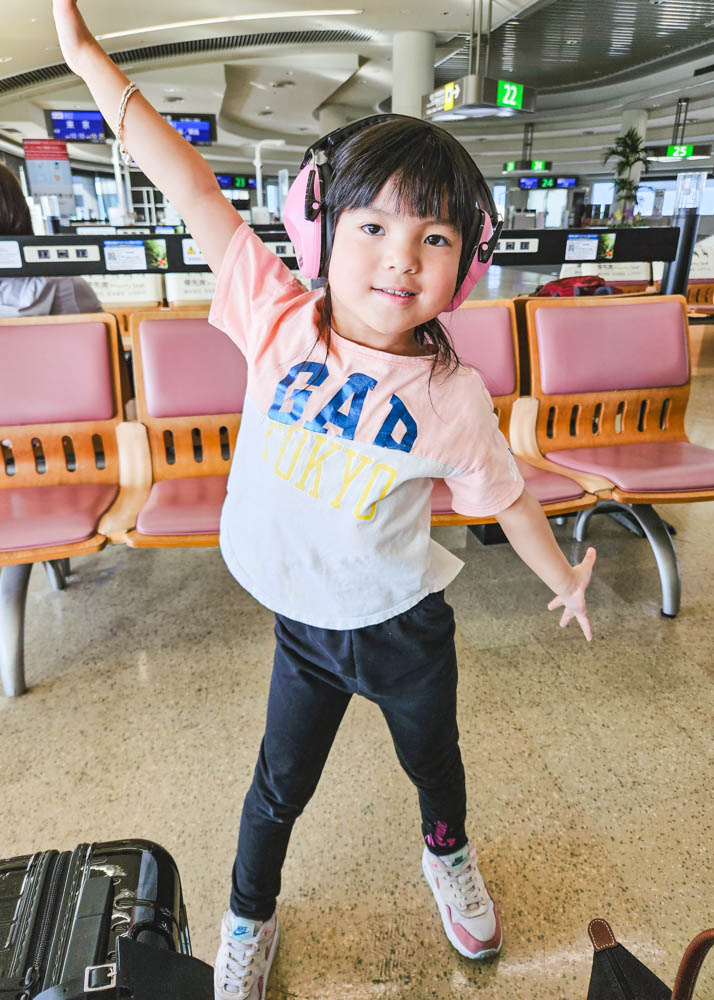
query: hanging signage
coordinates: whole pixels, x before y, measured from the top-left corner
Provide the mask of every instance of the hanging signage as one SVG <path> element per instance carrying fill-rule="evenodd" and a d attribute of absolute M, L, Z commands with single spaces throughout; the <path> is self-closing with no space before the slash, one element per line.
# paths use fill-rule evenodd
<path fill-rule="evenodd" d="M 694 159 L 705 159 L 712 156 L 712 145 L 708 143 L 700 143 L 698 144 L 673 144 L 647 147 L 646 151 L 649 159 L 658 162 L 668 162 L 672 163 Z"/>
<path fill-rule="evenodd" d="M 170 113 L 160 112 L 161 116 L 186 140 L 194 145 L 209 145 L 217 140 L 216 114 L 207 114 L 193 115 L 185 114 L 175 115 Z"/>
<path fill-rule="evenodd" d="M 71 169 L 65 141 L 51 139 L 29 140 L 23 140 L 28 180 L 31 194 L 36 197 L 53 196 L 57 198 L 60 218 L 68 218 L 75 214 L 76 208 Z"/>
<path fill-rule="evenodd" d="M 66 141 L 104 143 L 110 133 L 101 113 L 97 111 L 65 110 L 45 110 L 45 117 L 49 134 L 52 138 Z"/>
<path fill-rule="evenodd" d="M 668 158 L 684 159 L 689 158 L 693 155 L 694 149 L 694 145 L 691 144 L 687 145 L 668 145 L 666 154 Z"/>
<path fill-rule="evenodd" d="M 470 74 L 457 80 L 449 82 L 428 94 L 422 97 L 422 118 L 434 121 L 486 116 L 496 114 L 516 113 L 520 111 L 531 112 L 535 110 L 535 90 L 518 83 Z"/>
<path fill-rule="evenodd" d="M 497 80 L 497 105 L 521 110 L 523 106 L 524 85 L 510 81 Z"/>
<path fill-rule="evenodd" d="M 562 177 L 550 176 L 546 177 L 532 176 L 519 178 L 519 185 L 522 190 L 545 189 L 561 189 L 574 188 L 577 182 L 577 178 L 572 176 L 568 177 L 564 176 Z"/>
<path fill-rule="evenodd" d="M 256 188 L 256 176 L 246 175 L 218 174 L 216 177 L 219 187 L 226 190 L 235 189 L 243 190 Z"/>
<path fill-rule="evenodd" d="M 503 172 L 507 173 L 518 172 L 516 173 L 549 172 L 552 170 L 552 161 L 542 160 L 520 160 L 518 161 L 508 161 L 503 164 Z"/>

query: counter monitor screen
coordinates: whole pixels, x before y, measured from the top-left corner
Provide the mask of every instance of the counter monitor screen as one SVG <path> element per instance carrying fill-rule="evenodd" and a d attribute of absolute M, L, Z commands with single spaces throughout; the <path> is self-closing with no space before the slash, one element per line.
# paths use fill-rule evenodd
<path fill-rule="evenodd" d="M 77 142 L 87 142 L 104 143 L 107 138 L 108 132 L 103 116 L 97 111 L 59 111 L 53 110 L 45 112 L 49 136 L 55 139 Z"/>
<path fill-rule="evenodd" d="M 161 112 L 162 117 L 185 139 L 193 145 L 209 145 L 216 141 L 217 136 L 215 115 L 175 115 Z"/>
<path fill-rule="evenodd" d="M 520 188 L 524 190 L 531 190 L 539 188 L 539 177 L 521 177 L 520 180 Z"/>

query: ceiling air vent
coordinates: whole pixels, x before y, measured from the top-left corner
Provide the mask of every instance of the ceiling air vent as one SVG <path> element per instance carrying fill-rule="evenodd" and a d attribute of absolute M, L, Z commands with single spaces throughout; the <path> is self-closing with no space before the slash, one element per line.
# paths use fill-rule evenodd
<path fill-rule="evenodd" d="M 142 47 L 112 53 L 111 58 L 118 65 L 189 55 L 236 50 L 262 46 L 311 45 L 370 42 L 376 32 L 349 29 L 339 30 L 325 29 L 232 35 Z M 55 80 L 72 74 L 65 62 L 53 65 L 0 79 L 0 94 Z"/>

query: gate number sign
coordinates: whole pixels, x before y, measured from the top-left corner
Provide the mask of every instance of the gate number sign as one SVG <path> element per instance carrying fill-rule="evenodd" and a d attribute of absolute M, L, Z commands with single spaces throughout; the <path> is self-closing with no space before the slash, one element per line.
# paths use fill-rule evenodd
<path fill-rule="evenodd" d="M 691 157 L 693 154 L 693 145 L 669 145 L 667 148 L 667 157 L 672 158 L 678 158 L 682 159 Z"/>
<path fill-rule="evenodd" d="M 523 85 L 509 81 L 498 80 L 497 98 L 496 105 L 517 109 L 521 109 L 523 105 Z"/>

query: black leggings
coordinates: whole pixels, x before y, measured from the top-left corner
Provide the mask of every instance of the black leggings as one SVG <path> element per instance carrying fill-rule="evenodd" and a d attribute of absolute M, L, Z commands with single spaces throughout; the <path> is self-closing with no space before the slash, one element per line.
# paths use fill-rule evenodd
<path fill-rule="evenodd" d="M 233 875 L 231 910 L 242 916 L 264 921 L 272 915 L 280 888 L 280 875 L 293 825 L 313 794 L 352 693 L 361 695 L 379 705 L 387 722 L 400 763 L 418 791 L 424 837 L 433 853 L 444 854 L 460 849 L 467 841 L 465 830 L 466 800 L 464 772 L 459 749 L 456 716 L 457 665 L 455 656 L 453 611 L 440 592 L 429 595 L 409 610 L 382 623 L 347 631 L 316 628 L 276 615 L 276 649 L 268 703 L 266 728 L 252 782 L 244 803 Z"/>

